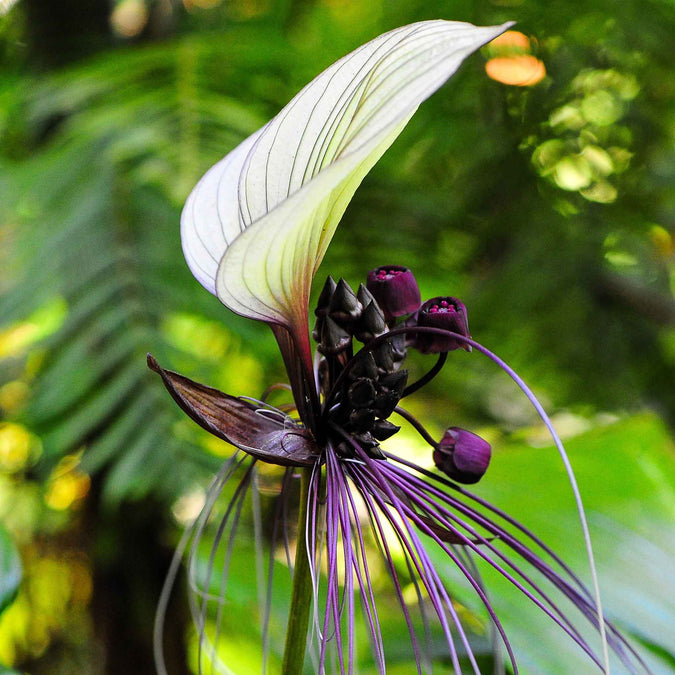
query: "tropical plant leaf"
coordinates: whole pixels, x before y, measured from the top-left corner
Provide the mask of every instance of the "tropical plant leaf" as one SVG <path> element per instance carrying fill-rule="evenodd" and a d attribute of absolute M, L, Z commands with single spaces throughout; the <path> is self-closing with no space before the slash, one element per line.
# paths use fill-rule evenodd
<path fill-rule="evenodd" d="M 119 499 L 156 492 L 175 496 L 203 463 L 195 452 L 198 435 L 176 438 L 177 413 L 144 363 L 149 348 L 169 360 L 176 352 L 166 340 L 161 326 L 168 311 L 202 310 L 223 319 L 222 307 L 192 299 L 193 283 L 181 255 L 178 235 L 179 206 L 204 166 L 255 129 L 265 120 L 253 107 L 218 90 L 223 78 L 210 76 L 211 63 L 227 64 L 225 70 L 269 71 L 279 53 L 271 37 L 269 54 L 263 57 L 244 40 L 216 40 L 155 47 L 103 57 L 36 81 L 16 80 L 3 82 L 3 94 L 17 102 L 8 118 L 13 138 L 25 137 L 5 158 L 2 212 L 12 232 L 10 262 L 23 272 L 14 276 L 15 283 L 6 290 L 0 310 L 0 327 L 20 326 L 35 311 L 58 302 L 65 310 L 57 328 L 30 349 L 31 398 L 22 418 L 41 438 L 44 450 L 38 468 L 45 477 L 65 454 L 83 451 L 83 467 L 107 475 L 107 496 Z M 179 456 L 185 464 L 180 476 L 171 471 Z M 245 82 L 239 95 L 245 98 Z"/>

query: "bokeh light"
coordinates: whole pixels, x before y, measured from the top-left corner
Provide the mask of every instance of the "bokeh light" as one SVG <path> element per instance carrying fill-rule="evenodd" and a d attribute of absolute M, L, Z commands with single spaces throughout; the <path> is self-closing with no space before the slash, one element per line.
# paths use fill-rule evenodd
<path fill-rule="evenodd" d="M 489 77 L 503 84 L 514 86 L 532 86 L 543 80 L 546 75 L 546 69 L 544 63 L 531 53 L 531 40 L 524 34 L 517 31 L 507 31 L 496 39 L 486 47 L 486 51 L 491 57 L 485 65 L 486 72 Z"/>
<path fill-rule="evenodd" d="M 149 16 L 149 12 L 146 3 L 142 0 L 122 0 L 117 3 L 110 16 L 110 23 L 113 30 L 116 35 L 123 38 L 132 38 L 140 34 L 146 26 Z"/>

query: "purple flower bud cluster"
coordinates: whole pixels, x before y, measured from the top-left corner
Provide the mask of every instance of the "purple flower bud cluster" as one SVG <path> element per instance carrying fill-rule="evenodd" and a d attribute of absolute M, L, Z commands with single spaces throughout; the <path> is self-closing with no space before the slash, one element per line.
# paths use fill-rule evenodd
<path fill-rule="evenodd" d="M 356 293 L 343 278 L 336 282 L 329 276 L 320 294 L 315 311 L 316 321 L 313 334 L 320 355 L 319 382 L 324 399 L 324 415 L 326 432 L 330 437 L 332 429 L 339 429 L 340 438 L 335 438 L 335 446 L 343 457 L 353 457 L 355 444 L 373 458 L 385 458 L 378 444 L 395 434 L 400 428 L 386 419 L 396 410 L 401 398 L 421 387 L 440 370 L 448 352 L 461 348 L 471 350 L 458 336 L 469 337 L 466 308 L 458 298 L 438 296 L 422 303 L 418 284 L 409 268 L 389 264 L 371 271 Z M 434 444 L 434 462 L 439 469 L 458 482 L 476 483 L 486 471 L 490 458 L 490 447 L 480 436 L 451 426 L 439 444 Z M 400 368 L 410 346 L 425 354 L 439 354 L 439 363 L 424 378 L 407 388 L 408 372 Z M 354 357 L 354 339 L 365 345 Z M 381 339 L 391 331 L 391 338 Z"/>
<path fill-rule="evenodd" d="M 325 356 L 342 354 L 351 351 L 353 337 L 364 343 L 387 332 L 387 327 L 383 313 L 375 299 L 364 285 L 360 285 L 357 294 L 343 278 L 337 283 L 329 276 L 319 297 L 315 311 L 316 320 L 312 335 L 318 344 L 318 351 Z"/>
<path fill-rule="evenodd" d="M 464 305 L 459 299 L 452 297 L 436 297 L 422 303 L 419 288 L 414 276 L 408 268 L 396 265 L 377 267 L 368 274 L 366 287 L 381 309 L 388 326 L 392 327 L 398 318 L 409 314 L 405 326 L 443 329 L 470 338 L 466 309 Z M 460 348 L 471 351 L 471 347 L 456 338 L 438 333 L 420 331 L 411 333 L 407 344 L 425 354 L 448 352 Z"/>

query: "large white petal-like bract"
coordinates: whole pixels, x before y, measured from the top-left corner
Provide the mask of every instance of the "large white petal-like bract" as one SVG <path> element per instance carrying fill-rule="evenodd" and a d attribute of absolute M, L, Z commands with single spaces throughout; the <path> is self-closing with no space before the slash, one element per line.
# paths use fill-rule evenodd
<path fill-rule="evenodd" d="M 237 147 L 205 174 L 188 198 L 180 221 L 183 250 L 189 266 L 198 281 L 233 311 L 249 317 L 285 326 L 293 332 L 306 329 L 310 283 L 347 205 L 364 176 L 388 148 L 420 105 L 455 72 L 465 57 L 507 29 L 510 24 L 494 27 L 477 27 L 467 23 L 434 20 L 405 26 L 381 35 L 333 64 L 305 87 L 276 117 Z"/>

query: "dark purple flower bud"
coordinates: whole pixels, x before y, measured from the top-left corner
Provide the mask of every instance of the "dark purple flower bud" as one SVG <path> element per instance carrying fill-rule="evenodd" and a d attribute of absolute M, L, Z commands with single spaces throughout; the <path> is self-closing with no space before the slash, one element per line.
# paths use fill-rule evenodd
<path fill-rule="evenodd" d="M 364 378 L 359 378 L 352 383 L 348 390 L 348 395 L 349 401 L 354 408 L 369 408 L 375 400 L 376 396 L 375 386 L 371 380 Z"/>
<path fill-rule="evenodd" d="M 315 309 L 315 316 L 321 316 L 326 314 L 332 297 L 337 287 L 337 285 L 333 278 L 329 274 L 317 301 L 317 305 Z"/>
<path fill-rule="evenodd" d="M 358 340 L 365 343 L 383 334 L 388 330 L 381 310 L 375 301 L 371 301 L 364 309 L 355 327 L 355 335 Z"/>
<path fill-rule="evenodd" d="M 386 440 L 399 431 L 401 427 L 392 423 L 387 420 L 380 419 L 374 421 L 370 430 L 373 437 L 380 441 Z"/>
<path fill-rule="evenodd" d="M 376 379 L 378 376 L 378 369 L 372 352 L 362 351 L 358 353 L 358 357 L 353 366 L 348 373 L 349 378 L 353 380 L 364 377 L 371 379 Z"/>
<path fill-rule="evenodd" d="M 422 327 L 428 327 L 444 329 L 470 338 L 466 309 L 463 303 L 455 297 L 435 297 L 424 303 L 408 325 L 416 325 Z M 450 336 L 419 333 L 412 337 L 412 346 L 425 354 L 446 352 L 461 348 L 471 352 L 471 346 Z"/>
<path fill-rule="evenodd" d="M 387 322 L 395 318 L 415 311 L 421 304 L 420 292 L 416 281 L 411 271 L 405 267 L 393 265 L 379 267 L 369 272 L 366 286 L 383 311 Z"/>
<path fill-rule="evenodd" d="M 457 427 L 452 427 L 447 429 L 437 448 L 433 451 L 433 459 L 436 467 L 458 483 L 472 484 L 478 482 L 486 472 L 491 458 L 491 447 L 489 443 L 476 434 Z"/>
<path fill-rule="evenodd" d="M 317 346 L 318 351 L 325 355 L 331 355 L 338 354 L 348 349 L 352 343 L 352 336 L 328 316 L 325 316 L 322 321 L 321 340 Z"/>
<path fill-rule="evenodd" d="M 341 279 L 336 286 L 331 298 L 328 309 L 328 315 L 336 321 L 340 323 L 350 323 L 356 320 L 360 316 L 363 309 L 354 292 L 347 282 Z"/>

